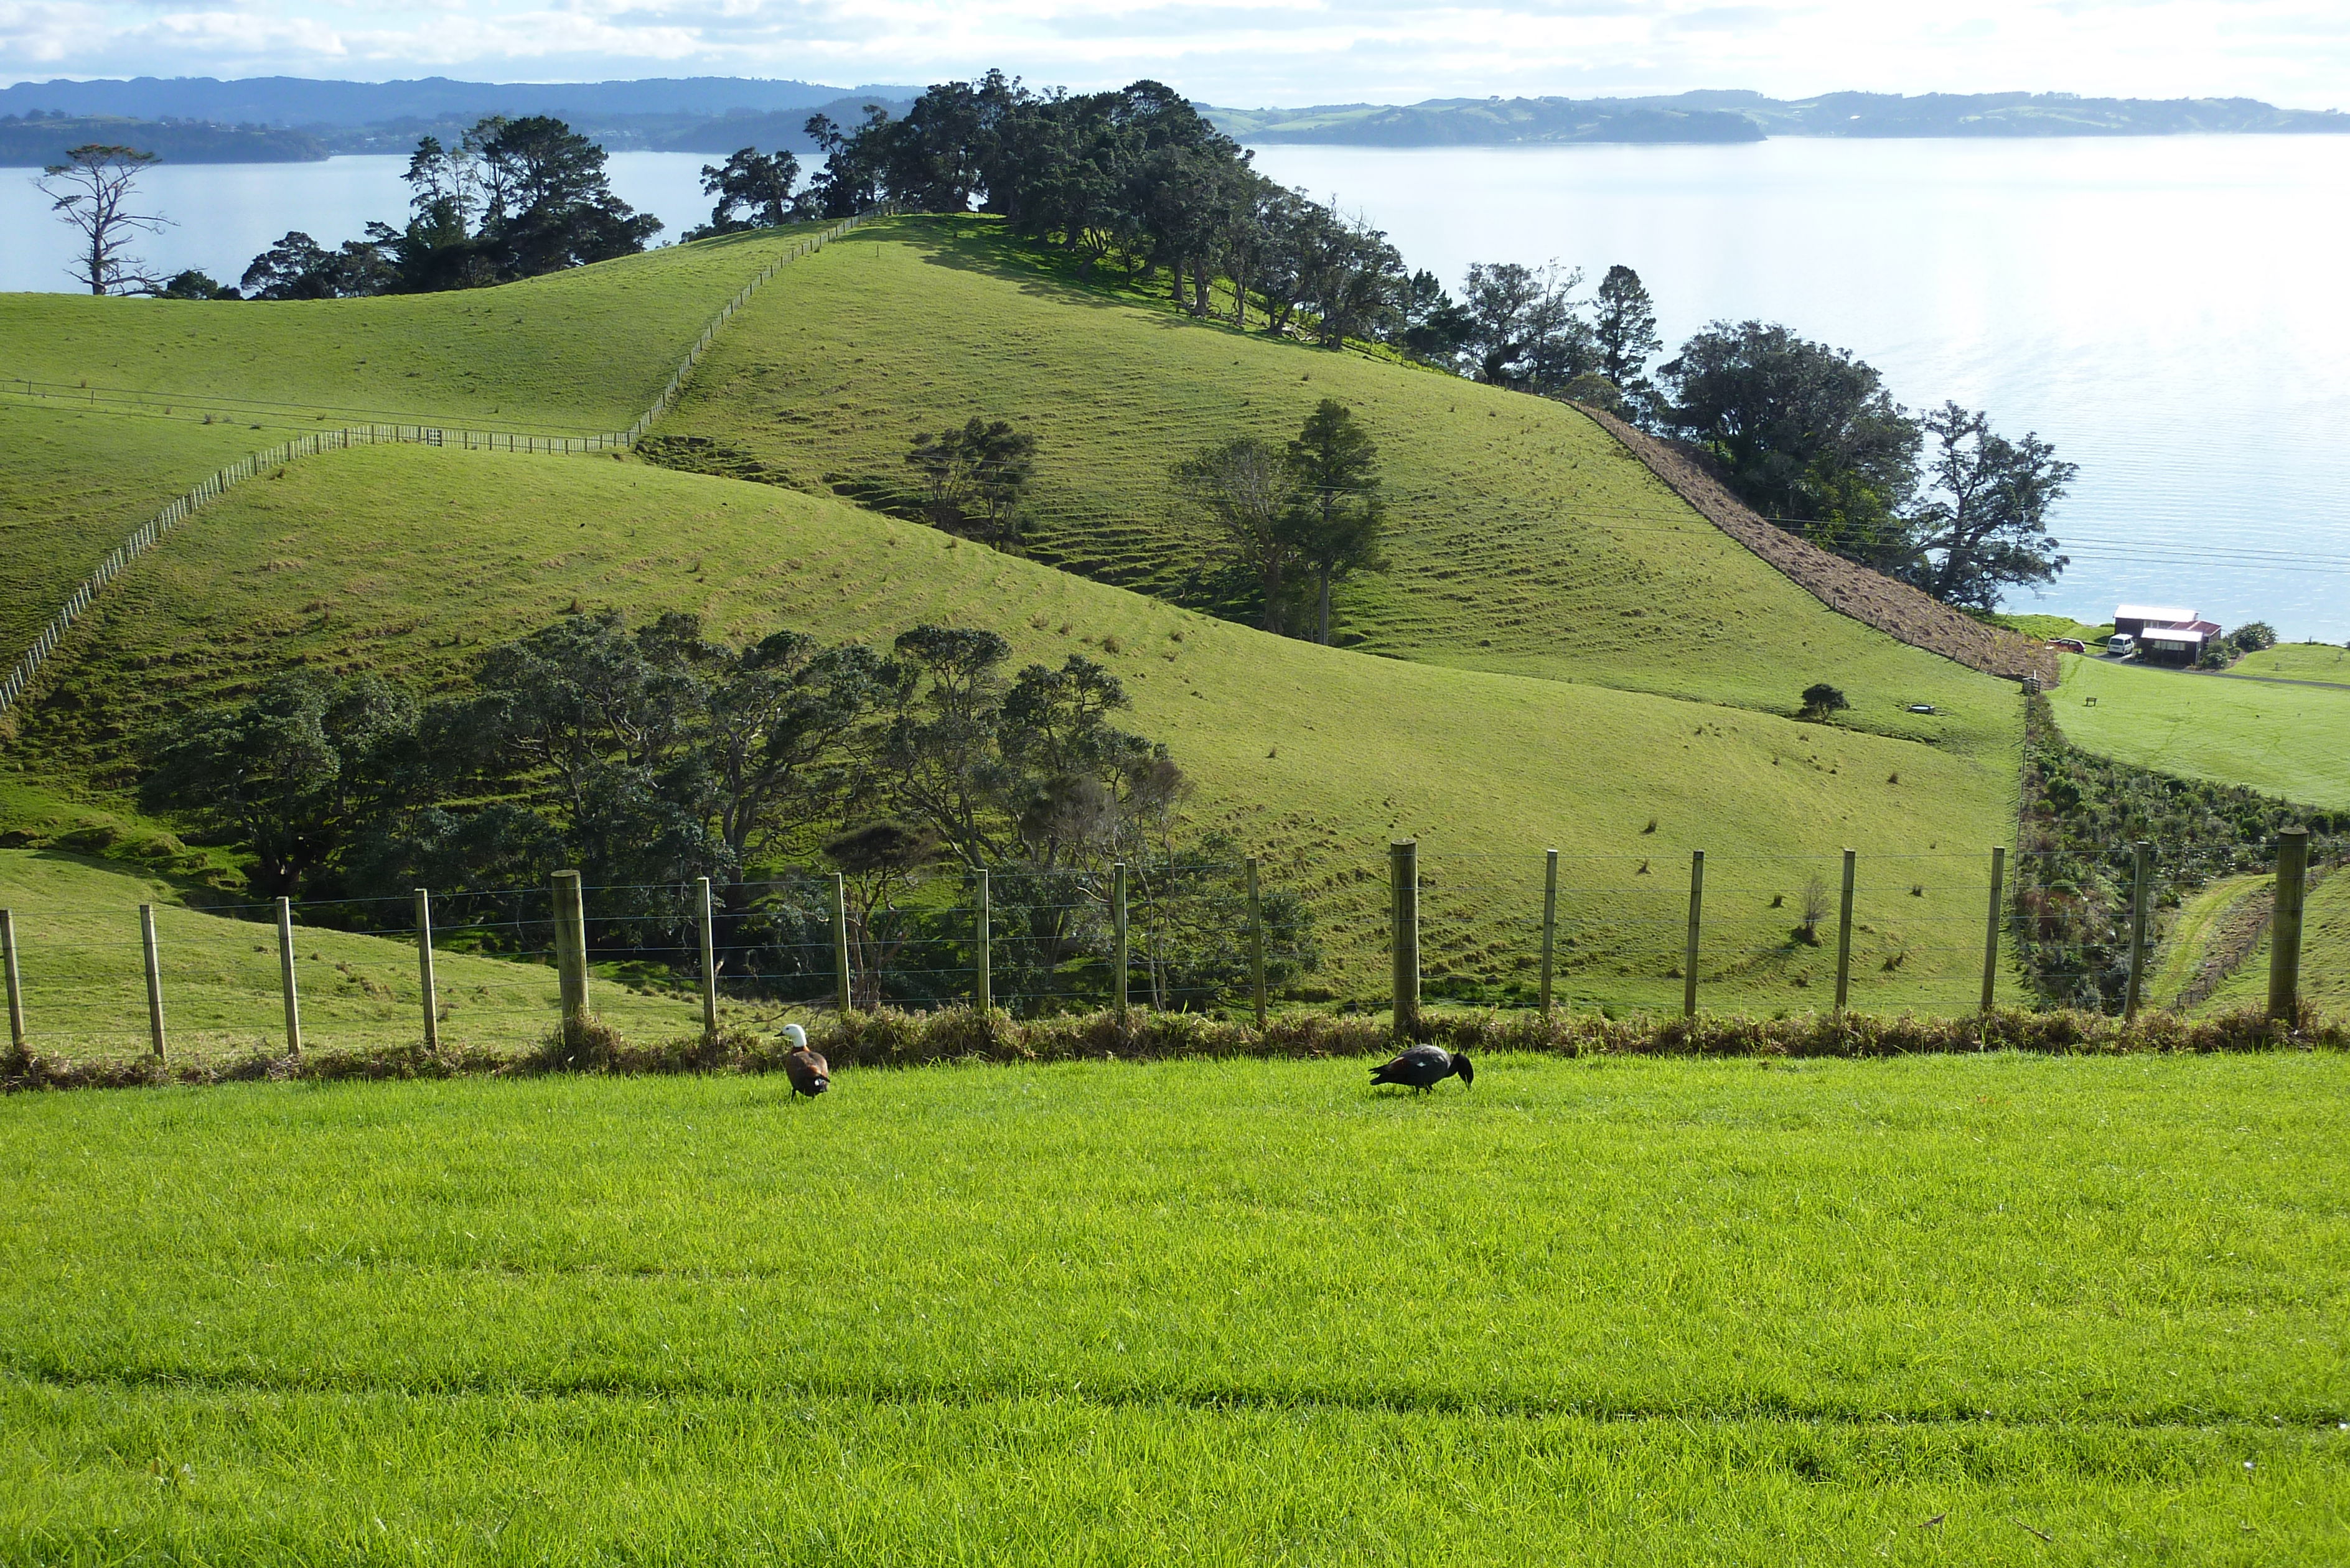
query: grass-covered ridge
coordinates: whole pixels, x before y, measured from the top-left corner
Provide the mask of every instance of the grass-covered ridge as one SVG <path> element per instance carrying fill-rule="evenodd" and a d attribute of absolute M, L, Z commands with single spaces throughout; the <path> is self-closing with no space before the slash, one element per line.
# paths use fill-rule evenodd
<path fill-rule="evenodd" d="M 1563 997 L 1625 1006 L 1675 1007 L 1688 850 L 1710 852 L 1707 1006 L 1772 1011 L 1816 1005 L 1834 952 L 1790 940 L 1802 885 L 1849 843 L 1865 855 L 1856 1006 L 1966 1006 L 1977 983 L 1984 856 L 2012 822 L 2014 754 L 1929 746 L 1738 710 L 1600 688 L 1365 657 L 1266 635 L 816 497 L 618 462 L 370 448 L 327 455 L 239 488 L 128 573 L 75 638 L 27 711 L 17 765 L 123 786 L 136 738 L 185 705 L 218 701 L 287 664 L 380 671 L 428 688 L 462 679 L 484 648 L 578 606 L 691 609 L 736 637 L 791 625 L 830 639 L 886 639 L 924 620 L 998 628 L 1025 660 L 1083 652 L 1109 665 L 1134 698 L 1131 728 L 1169 742 L 1198 786 L 1191 815 L 1272 859 L 1267 872 L 1315 899 L 1334 956 L 1322 983 L 1346 996 L 1382 994 L 1386 840 L 1417 835 L 1424 844 L 1430 984 L 1474 973 L 1531 978 L 1544 848 L 1567 857 Z"/>
<path fill-rule="evenodd" d="M 950 1560 L 983 1542 L 989 1561 L 1852 1561 L 1886 1543 L 1894 1561 L 2325 1561 L 2344 1548 L 2346 1235 L 2330 1150 L 2345 1058 L 2328 1053 L 2257 1057 L 1773 1064 L 1487 1059 L 1473 1091 L 1423 1098 L 1367 1091 L 1359 1062 L 1111 1064 L 849 1074 L 822 1103 L 794 1106 L 775 1079 L 553 1080 L 13 1096 L 0 1115 L 0 1554 L 41 1559 L 152 1546 L 218 1558 L 268 1556 L 325 1541 L 376 1561 L 587 1561 L 659 1544 L 682 1560 Z"/>
<path fill-rule="evenodd" d="M 1390 507 L 1388 572 L 1355 579 L 1339 590 L 1339 641 L 1418 661 L 1570 680 L 1791 713 L 1804 687 L 1825 679 L 1851 695 L 1855 725 L 1987 755 L 2013 742 L 2013 690 L 1837 616 L 1698 515 L 1593 421 L 1565 406 L 1377 358 L 1245 335 L 1087 284 L 975 219 L 880 223 L 777 276 L 728 327 L 663 431 L 704 438 L 805 490 L 904 491 L 910 438 L 977 413 L 1013 420 L 1039 437 L 1033 537 L 1039 558 L 1193 603 L 1219 603 L 1218 569 L 1199 523 L 1170 509 L 1168 466 L 1204 444 L 1247 433 L 1285 441 L 1321 398 L 1347 403 L 1379 441 Z"/>
<path fill-rule="evenodd" d="M 619 430 L 645 410 L 712 315 L 734 293 L 814 229 L 813 225 L 747 234 L 606 262 L 496 288 L 348 300 L 220 303 L 27 294 L 0 295 L 0 393 L 8 379 L 116 390 L 215 400 L 270 423 L 316 429 L 372 420 L 584 434 Z"/>

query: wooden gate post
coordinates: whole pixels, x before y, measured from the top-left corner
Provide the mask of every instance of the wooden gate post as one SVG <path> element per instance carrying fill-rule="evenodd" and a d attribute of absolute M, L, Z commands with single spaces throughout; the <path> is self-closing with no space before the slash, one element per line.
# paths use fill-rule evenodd
<path fill-rule="evenodd" d="M 1113 929 L 1113 1003 L 1116 1016 L 1122 1028 L 1128 1020 L 1129 969 L 1128 890 L 1128 868 L 1124 861 L 1113 865 L 1112 905 Z"/>
<path fill-rule="evenodd" d="M 285 1033 L 288 1054 L 298 1057 L 303 1050 L 299 1018 L 296 953 L 289 898 L 282 896 L 276 899 Z"/>
<path fill-rule="evenodd" d="M 984 1013 L 993 1009 L 991 961 L 992 918 L 989 873 L 983 867 L 976 871 L 975 945 L 976 966 L 974 1006 Z"/>
<path fill-rule="evenodd" d="M 580 873 L 571 868 L 554 872 L 555 946 L 558 970 L 562 1019 L 567 1033 L 587 1023 L 589 1006 L 584 922 L 584 902 Z"/>
<path fill-rule="evenodd" d="M 1393 1030 L 1400 1037 L 1416 1038 L 1419 1024 L 1419 942 L 1416 841 L 1391 842 L 1391 942 Z"/>
<path fill-rule="evenodd" d="M 166 1038 L 159 958 L 152 904 L 139 905 L 141 933 L 141 943 L 151 1032 L 151 1054 L 159 1061 L 166 1056 Z"/>
<path fill-rule="evenodd" d="M 836 873 L 833 879 L 833 912 L 837 1009 L 844 1017 L 853 1010 L 853 999 L 845 882 L 845 874 Z"/>
<path fill-rule="evenodd" d="M 1542 1015 L 1546 1023 L 1554 1016 L 1554 985 L 1558 858 L 1558 852 L 1553 848 L 1546 851 L 1539 980 L 1539 1005 Z"/>
<path fill-rule="evenodd" d="M 1700 940 L 1704 851 L 1694 849 L 1691 853 L 1691 867 L 1684 962 L 1684 1018 L 1694 1019 L 1697 1013 L 1698 977 Z"/>
<path fill-rule="evenodd" d="M 2308 836 L 2304 826 L 2283 829 L 2279 837 L 2272 933 L 2272 969 L 2267 1012 L 2269 1019 L 2291 1025 L 2298 1016 L 2298 974 L 2304 917 Z"/>
<path fill-rule="evenodd" d="M 2005 846 L 1992 847 L 1985 941 L 1981 1010 L 1988 1014 L 1995 1007 L 2000 935 L 2002 921 Z"/>
<path fill-rule="evenodd" d="M 702 979 L 704 1044 L 714 1044 L 718 1035 L 717 997 L 712 887 L 710 877 L 697 877 L 697 907 Z"/>
<path fill-rule="evenodd" d="M 13 910 L 0 908 L 0 967 L 4 967 L 11 1046 L 15 1059 L 21 1064 L 26 1057 L 26 1028 L 22 999 L 22 989 Z"/>
<path fill-rule="evenodd" d="M 1251 936 L 1251 968 L 1256 1027 L 1261 1031 L 1266 1027 L 1268 1014 L 1264 961 L 1264 939 L 1258 857 L 1252 856 L 1246 860 L 1246 885 Z"/>
<path fill-rule="evenodd" d="M 2139 1008 L 2147 941 L 2149 844 L 2138 840 L 2133 846 L 2133 873 L 2130 922 L 2130 942 L 2124 1017 L 2126 1022 L 2134 1019 Z"/>
<path fill-rule="evenodd" d="M 1856 851 L 1847 848 L 1843 851 L 1837 960 L 1834 1010 L 1836 1014 L 1842 1014 L 1847 1006 L 1856 881 Z"/>
<path fill-rule="evenodd" d="M 423 1036 L 426 1050 L 437 1053 L 440 1047 L 438 1030 L 437 979 L 433 945 L 430 894 L 428 888 L 419 888 L 413 890 Z"/>

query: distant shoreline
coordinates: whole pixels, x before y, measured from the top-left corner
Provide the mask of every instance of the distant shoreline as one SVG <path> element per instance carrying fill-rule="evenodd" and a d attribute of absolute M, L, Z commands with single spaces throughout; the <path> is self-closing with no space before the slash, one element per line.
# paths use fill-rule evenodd
<path fill-rule="evenodd" d="M 0 89 L 0 166 L 36 168 L 79 140 L 128 141 L 175 163 L 312 162 L 338 153 L 404 153 L 427 133 L 449 140 L 484 114 L 555 114 L 614 152 L 649 151 L 723 155 L 744 145 L 812 152 L 804 122 L 818 111 L 847 124 L 870 102 L 902 114 L 912 88 L 878 86 L 858 88 L 722 78 L 566 84 L 489 84 L 442 79 L 363 84 L 276 77 L 233 82 L 203 78 L 24 82 Z M 1668 96 L 1579 99 L 1554 97 L 1430 99 L 1414 105 L 1352 104 L 1251 109 L 1195 104 L 1218 128 L 1243 144 L 1428 148 L 1597 144 L 1731 145 L 1783 138 L 1863 140 L 1991 140 L 2350 133 L 2350 113 L 2282 109 L 2251 99 L 2137 99 L 2020 93 L 1905 95 L 1846 92 L 1790 101 L 1741 90 L 1703 90 Z"/>

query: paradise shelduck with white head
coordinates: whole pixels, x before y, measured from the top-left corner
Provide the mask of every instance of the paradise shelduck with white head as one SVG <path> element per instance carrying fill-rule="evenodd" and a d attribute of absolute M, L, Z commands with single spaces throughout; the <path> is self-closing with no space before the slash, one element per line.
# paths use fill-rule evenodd
<path fill-rule="evenodd" d="M 782 1033 L 793 1048 L 784 1059 L 784 1071 L 795 1094 L 812 1097 L 825 1093 L 829 1087 L 830 1076 L 827 1060 L 808 1046 L 805 1031 L 799 1024 L 786 1023 Z"/>
<path fill-rule="evenodd" d="M 1374 1085 L 1399 1085 L 1428 1091 L 1445 1078 L 1458 1075 L 1466 1089 L 1473 1081 L 1473 1066 L 1464 1053 L 1451 1052 L 1433 1044 L 1419 1044 L 1406 1050 L 1371 1072 Z"/>

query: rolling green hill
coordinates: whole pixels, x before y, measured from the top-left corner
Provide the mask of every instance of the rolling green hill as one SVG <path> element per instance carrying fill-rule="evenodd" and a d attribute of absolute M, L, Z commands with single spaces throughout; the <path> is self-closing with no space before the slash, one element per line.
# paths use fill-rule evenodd
<path fill-rule="evenodd" d="M 245 421 L 203 421 L 177 414 L 142 416 L 57 404 L 46 406 L 0 399 L 0 671 L 5 671 L 97 562 L 170 499 L 220 468 L 281 437 L 254 431 Z"/>
<path fill-rule="evenodd" d="M 921 620 L 994 626 L 1029 659 L 1082 651 L 1110 665 L 1135 697 L 1134 728 L 1169 742 L 1198 785 L 1193 817 L 1275 857 L 1274 875 L 1315 895 L 1334 953 L 1324 984 L 1347 995 L 1379 995 L 1386 842 L 1418 835 L 1428 876 L 1431 987 L 1468 973 L 1531 978 L 1544 848 L 1568 856 L 1568 994 L 1626 1006 L 1676 1004 L 1688 850 L 1710 852 L 1708 1006 L 1781 1009 L 1816 1003 L 1826 956 L 1789 938 L 1804 881 L 1849 843 L 1866 853 L 1858 995 L 1869 1005 L 1962 1006 L 1976 982 L 1983 853 L 2010 830 L 2014 761 L 1642 693 L 1364 656 L 1270 636 L 816 496 L 613 461 L 376 447 L 330 454 L 238 488 L 132 568 L 68 644 L 63 664 L 26 713 L 20 767 L 120 784 L 134 739 L 179 707 L 224 697 L 285 663 L 377 670 L 429 686 L 458 679 L 482 648 L 578 605 L 694 609 L 734 635 L 786 626 L 879 642 Z"/>
<path fill-rule="evenodd" d="M 1198 606 L 1222 600 L 1208 535 L 1168 502 L 1168 466 L 1203 444 L 1246 433 L 1285 441 L 1320 398 L 1348 403 L 1379 441 L 1391 510 L 1388 570 L 1340 588 L 1336 641 L 1419 661 L 1587 682 L 1789 713 L 1805 685 L 1827 680 L 1853 698 L 1852 724 L 1990 757 L 2013 743 L 2013 688 L 1901 644 L 1830 610 L 1695 514 L 1607 433 L 1570 407 L 1367 357 L 1241 333 L 1086 285 L 975 219 L 881 223 L 777 275 L 721 337 L 663 433 L 701 437 L 773 478 L 811 491 L 906 493 L 910 436 L 977 413 L 1014 420 L 1039 438 L 1033 539 L 1036 558 Z"/>
<path fill-rule="evenodd" d="M 336 428 L 346 422 L 459 422 L 479 428 L 587 435 L 622 428 L 645 410 L 711 317 L 728 298 L 815 227 L 750 234 L 658 251 L 491 289 L 361 299 L 256 304 L 16 294 L 0 301 L 0 396 L 12 381 L 49 389 L 81 389 L 98 403 L 129 395 L 296 430 Z"/>
<path fill-rule="evenodd" d="M 2066 736 L 2087 750 L 2168 774 L 2244 785 L 2269 794 L 2331 810 L 2350 809 L 2350 690 L 2234 679 L 2065 654 L 2063 687 L 2050 698 Z M 2245 661 L 2258 673 L 2264 653 Z"/>

